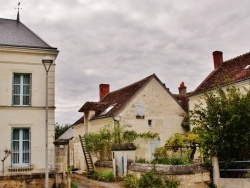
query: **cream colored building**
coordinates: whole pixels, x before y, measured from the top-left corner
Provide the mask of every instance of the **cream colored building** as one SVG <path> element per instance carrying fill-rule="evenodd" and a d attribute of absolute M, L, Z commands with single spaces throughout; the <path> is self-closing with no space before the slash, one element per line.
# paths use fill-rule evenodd
<path fill-rule="evenodd" d="M 234 85 L 244 91 L 243 87 L 244 88 L 249 88 L 250 86 L 250 52 L 247 53 L 236 57 L 226 61 L 223 61 L 223 53 L 219 51 L 215 51 L 214 53 L 213 51 L 213 59 L 214 69 L 195 90 L 191 93 L 190 93 L 188 97 L 189 101 L 189 108 L 190 110 L 194 109 L 195 105 L 203 104 L 203 106 L 205 102 L 202 98 L 203 94 L 206 92 L 211 91 L 218 86 L 224 88 L 230 85 Z"/>
<path fill-rule="evenodd" d="M 114 126 L 115 121 L 119 121 L 120 126 L 128 125 L 130 126 L 129 130 L 134 130 L 138 133 L 148 132 L 148 131 L 159 134 L 159 139 L 140 139 L 136 141 L 137 150 L 136 151 L 136 157 L 145 159 L 149 161 L 152 160 L 152 154 L 156 147 L 163 146 L 168 138 L 175 133 L 183 133 L 187 131 L 182 126 L 183 120 L 184 120 L 183 116 L 185 107 L 181 103 L 158 78 L 155 74 L 153 74 L 143 79 L 115 91 L 109 92 L 109 84 L 100 84 L 99 89 L 100 97 L 100 101 L 96 102 L 86 102 L 79 111 L 83 113 L 83 118 L 82 118 L 72 126 L 74 131 L 74 137 L 72 141 L 74 142 L 74 153 L 75 151 L 74 163 L 76 168 L 84 169 L 85 165 L 84 158 L 78 138 L 79 134 L 83 136 L 84 134 L 92 132 L 97 132 L 106 125 Z M 186 90 L 185 85 L 182 89 Z"/>
<path fill-rule="evenodd" d="M 51 47 L 21 22 L 19 20 L 1 19 L 0 20 L 0 106 L 0 127 L 1 131 L 0 135 L 0 158 L 3 159 L 5 155 L 4 150 L 11 150 L 11 155 L 6 158 L 4 165 L 6 172 L 14 169 L 18 171 L 17 169 L 41 170 L 45 168 L 44 164 L 45 148 L 45 107 L 46 103 L 45 99 L 46 87 L 46 74 L 45 69 L 42 63 L 42 59 L 46 56 L 50 56 L 54 61 L 59 52 L 56 48 Z M 52 166 L 54 133 L 55 89 L 55 63 L 52 64 L 48 76 L 48 107 L 49 111 L 48 128 L 48 147 L 50 151 L 49 164 Z"/>

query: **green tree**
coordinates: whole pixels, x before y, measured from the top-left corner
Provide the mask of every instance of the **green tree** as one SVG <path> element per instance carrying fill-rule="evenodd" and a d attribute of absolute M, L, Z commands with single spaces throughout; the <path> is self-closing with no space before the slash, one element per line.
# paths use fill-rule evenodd
<path fill-rule="evenodd" d="M 61 125 L 57 123 L 55 125 L 55 140 L 58 138 L 72 126 L 69 124 Z"/>
<path fill-rule="evenodd" d="M 230 86 L 225 89 L 219 88 L 215 90 L 204 94 L 203 98 L 205 102 L 204 104 L 196 105 L 193 111 L 190 112 L 190 123 L 195 127 L 194 132 L 198 133 L 200 137 L 200 143 L 206 157 L 208 157 L 214 154 L 217 154 L 220 160 L 230 161 L 231 160 L 250 160 L 250 94 L 250 90 L 245 88 L 241 90 L 234 86 Z"/>

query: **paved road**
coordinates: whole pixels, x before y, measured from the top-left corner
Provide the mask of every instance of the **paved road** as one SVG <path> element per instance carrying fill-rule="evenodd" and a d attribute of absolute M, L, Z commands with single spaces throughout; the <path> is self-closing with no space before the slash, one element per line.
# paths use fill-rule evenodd
<path fill-rule="evenodd" d="M 78 188 L 121 188 L 123 187 L 121 183 L 116 183 L 118 182 L 112 183 L 108 183 L 96 181 L 88 178 L 86 176 L 73 173 L 71 177 L 72 177 L 72 181 L 78 185 Z"/>

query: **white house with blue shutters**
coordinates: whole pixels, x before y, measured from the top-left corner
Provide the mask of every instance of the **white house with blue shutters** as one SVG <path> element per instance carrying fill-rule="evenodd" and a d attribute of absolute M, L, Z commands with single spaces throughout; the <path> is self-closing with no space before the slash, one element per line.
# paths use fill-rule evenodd
<path fill-rule="evenodd" d="M 0 172 L 11 173 L 13 172 L 18 173 L 24 171 L 32 172 L 44 170 L 45 152 L 45 130 L 46 80 L 46 72 L 41 60 L 48 55 L 55 60 L 59 52 L 56 48 L 50 46 L 21 22 L 18 20 L 4 19 L 0 18 L 0 131 L 0 159 L 4 161 L 1 165 Z M 51 67 L 48 76 L 48 136 L 49 162 L 50 168 L 53 168 L 54 130 L 55 92 L 55 61 Z"/>

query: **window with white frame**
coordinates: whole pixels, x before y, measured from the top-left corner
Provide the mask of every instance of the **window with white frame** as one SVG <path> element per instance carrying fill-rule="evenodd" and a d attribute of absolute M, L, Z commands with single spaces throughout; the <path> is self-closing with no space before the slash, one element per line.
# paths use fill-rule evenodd
<path fill-rule="evenodd" d="M 13 128 L 12 131 L 12 136 L 11 157 L 11 161 L 12 165 L 29 165 L 30 163 L 31 152 L 30 151 L 30 129 L 28 128 Z"/>
<path fill-rule="evenodd" d="M 14 73 L 13 76 L 13 89 L 12 104 L 15 106 L 30 106 L 31 104 L 31 74 L 26 74 Z"/>

